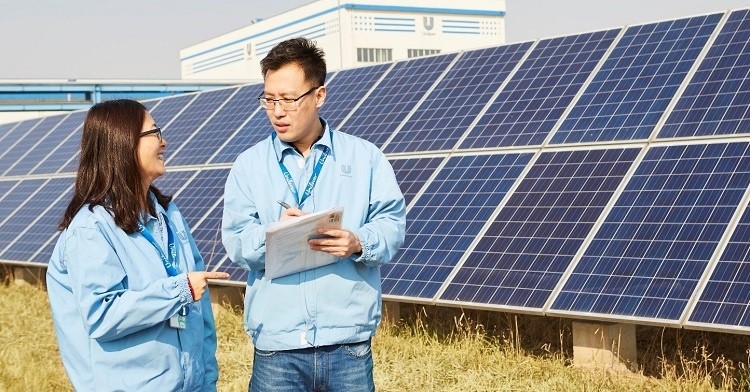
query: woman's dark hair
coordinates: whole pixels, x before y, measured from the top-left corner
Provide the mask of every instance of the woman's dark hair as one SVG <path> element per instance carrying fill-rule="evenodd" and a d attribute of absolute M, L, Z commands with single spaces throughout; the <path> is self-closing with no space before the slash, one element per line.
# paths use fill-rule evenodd
<path fill-rule="evenodd" d="M 290 63 L 297 63 L 303 70 L 306 81 L 311 82 L 318 86 L 322 86 L 325 84 L 326 72 L 326 64 L 324 58 L 324 52 L 316 46 L 313 41 L 303 38 L 293 38 L 279 43 L 270 50 L 266 56 L 260 61 L 262 74 L 264 78 L 269 70 L 275 71 Z"/>
<path fill-rule="evenodd" d="M 156 210 L 149 197 L 143 193 L 143 180 L 139 167 L 137 148 L 147 109 L 137 101 L 125 99 L 118 99 L 98 103 L 90 108 L 84 121 L 80 152 L 80 158 L 73 196 L 57 229 L 63 230 L 68 227 L 76 214 L 85 204 L 89 204 L 89 211 L 99 204 L 107 209 L 112 215 L 117 226 L 130 234 L 136 232 L 144 207 L 154 216 Z M 155 194 L 159 204 L 166 208 L 172 197 L 161 193 L 155 186 L 151 185 L 149 190 Z"/>

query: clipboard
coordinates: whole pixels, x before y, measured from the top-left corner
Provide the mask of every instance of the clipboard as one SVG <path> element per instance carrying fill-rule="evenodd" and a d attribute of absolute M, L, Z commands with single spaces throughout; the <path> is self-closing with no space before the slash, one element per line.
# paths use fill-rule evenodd
<path fill-rule="evenodd" d="M 337 261 L 337 257 L 324 252 L 314 251 L 309 247 L 308 240 L 314 238 L 322 238 L 317 229 L 341 229 L 343 214 L 343 206 L 337 206 L 330 209 L 271 224 L 266 232 L 265 278 L 272 279 L 334 263 Z"/>

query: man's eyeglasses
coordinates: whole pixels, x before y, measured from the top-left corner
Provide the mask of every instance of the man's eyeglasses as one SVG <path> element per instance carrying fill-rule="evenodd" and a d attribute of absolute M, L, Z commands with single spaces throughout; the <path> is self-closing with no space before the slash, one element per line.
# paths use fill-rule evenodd
<path fill-rule="evenodd" d="M 159 141 L 162 141 L 162 137 L 161 128 L 157 127 L 149 130 L 143 131 L 140 133 L 140 137 L 147 136 L 147 135 L 156 134 L 157 137 Z"/>
<path fill-rule="evenodd" d="M 274 110 L 277 102 L 284 111 L 293 111 L 299 109 L 299 100 L 306 96 L 320 87 L 320 86 L 312 88 L 298 97 L 294 99 L 269 99 L 263 96 L 263 92 L 258 98 L 258 100 L 261 108 L 269 111 Z"/>

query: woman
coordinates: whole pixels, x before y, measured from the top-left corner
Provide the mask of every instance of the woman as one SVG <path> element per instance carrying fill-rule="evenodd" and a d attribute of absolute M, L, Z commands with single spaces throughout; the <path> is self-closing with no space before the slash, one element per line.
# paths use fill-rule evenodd
<path fill-rule="evenodd" d="M 203 262 L 185 220 L 169 196 L 163 195 L 151 182 L 165 173 L 164 152 L 167 145 L 153 119 L 141 103 L 130 100 L 111 100 L 94 105 L 89 111 L 84 122 L 79 164 L 73 196 L 58 227 L 62 231 L 50 260 L 47 275 L 48 291 L 58 343 L 65 368 L 76 391 L 215 391 L 218 372 L 215 356 L 216 336 L 206 279 L 227 279 L 229 274 L 203 271 Z"/>

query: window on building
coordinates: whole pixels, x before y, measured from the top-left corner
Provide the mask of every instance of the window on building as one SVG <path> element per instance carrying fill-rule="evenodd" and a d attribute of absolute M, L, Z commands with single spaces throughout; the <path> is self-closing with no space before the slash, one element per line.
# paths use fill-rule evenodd
<path fill-rule="evenodd" d="M 430 55 L 439 54 L 441 51 L 438 49 L 409 49 L 408 48 L 407 53 L 408 58 L 420 57 Z"/>
<path fill-rule="evenodd" d="M 357 62 L 372 63 L 392 61 L 392 49 L 376 48 L 357 48 Z"/>

